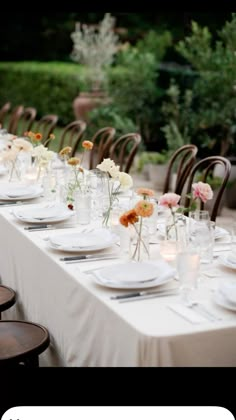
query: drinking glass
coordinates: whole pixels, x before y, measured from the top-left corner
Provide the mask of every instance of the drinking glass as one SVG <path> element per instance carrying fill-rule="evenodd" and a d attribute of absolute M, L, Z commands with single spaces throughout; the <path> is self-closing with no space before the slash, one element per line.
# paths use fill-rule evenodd
<path fill-rule="evenodd" d="M 191 296 L 192 292 L 197 289 L 198 284 L 198 280 L 200 265 L 200 256 L 197 249 L 192 247 L 189 247 L 178 253 L 177 258 L 177 269 L 179 278 L 180 286 L 181 300 L 182 298 L 183 303 L 189 303 Z"/>
<path fill-rule="evenodd" d="M 211 264 L 213 261 L 213 253 L 215 233 L 215 223 L 211 222 L 208 211 L 197 211 L 193 212 L 190 212 L 189 227 L 189 241 L 191 245 L 199 249 L 201 263 Z"/>
<path fill-rule="evenodd" d="M 76 221 L 79 224 L 84 224 L 82 225 L 89 224 L 91 220 L 92 201 L 92 198 L 90 192 L 87 188 L 81 188 L 76 190 L 74 194 L 75 200 Z"/>

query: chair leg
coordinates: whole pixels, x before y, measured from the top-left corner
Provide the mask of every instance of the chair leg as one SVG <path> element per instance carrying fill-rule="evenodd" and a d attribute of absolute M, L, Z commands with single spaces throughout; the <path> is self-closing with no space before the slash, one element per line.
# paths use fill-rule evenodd
<path fill-rule="evenodd" d="M 38 356 L 35 356 L 31 357 L 25 360 L 24 363 L 25 367 L 36 368 L 34 367 L 39 367 L 39 360 Z"/>
<path fill-rule="evenodd" d="M 1 315 L 1 311 L 0 314 L 0 321 L 2 319 Z"/>

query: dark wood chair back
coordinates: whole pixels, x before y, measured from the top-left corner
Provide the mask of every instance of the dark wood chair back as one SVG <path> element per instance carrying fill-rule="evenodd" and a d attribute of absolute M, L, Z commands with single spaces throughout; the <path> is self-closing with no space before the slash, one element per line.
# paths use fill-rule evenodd
<path fill-rule="evenodd" d="M 50 134 L 52 134 L 57 124 L 59 118 L 57 115 L 53 114 L 49 114 L 45 115 L 39 120 L 35 126 L 34 131 L 36 132 L 40 132 L 42 135 L 42 143 L 45 144 L 45 143 L 49 138 Z"/>
<path fill-rule="evenodd" d="M 120 166 L 120 171 L 124 172 L 129 173 L 132 164 L 135 156 L 138 150 L 139 145 L 141 142 L 141 138 L 140 134 L 136 133 L 129 133 L 118 138 L 114 143 L 112 143 L 109 149 L 109 156 L 116 164 Z M 108 148 L 104 148 L 104 153 L 108 153 Z"/>
<path fill-rule="evenodd" d="M 79 147 L 82 137 L 83 134 L 86 128 L 86 124 L 84 121 L 80 120 L 76 120 L 68 124 L 64 129 L 62 133 L 61 138 L 59 143 L 58 152 L 63 148 L 67 146 L 68 146 L 72 147 L 72 151 L 71 156 L 75 156 L 76 152 Z"/>
<path fill-rule="evenodd" d="M 218 190 L 214 192 L 214 203 L 211 212 L 210 217 L 212 221 L 215 221 L 218 213 L 220 203 L 231 172 L 231 164 L 228 159 L 220 156 L 211 156 L 206 158 L 205 158 L 195 164 L 192 169 L 189 176 L 187 187 L 187 194 L 192 193 L 192 184 L 196 181 L 195 176 L 200 172 L 202 173 L 201 180 L 203 182 L 207 182 L 207 176 L 211 174 L 215 166 L 219 164 L 223 167 L 223 172 L 222 181 L 220 186 Z M 185 207 L 188 208 L 190 204 L 190 199 L 187 197 L 185 200 Z M 204 210 L 204 204 L 205 203 L 201 202 L 201 209 Z"/>
<path fill-rule="evenodd" d="M 4 127 L 5 119 L 5 118 L 9 111 L 11 107 L 11 103 L 9 102 L 6 103 L 1 107 L 0 112 L 0 123 L 2 126 L 2 128 L 6 128 Z"/>
<path fill-rule="evenodd" d="M 16 294 L 14 290 L 8 287 L 1 285 L 0 286 L 0 321 L 1 319 L 1 313 L 6 310 L 13 306 L 16 301 Z"/>
<path fill-rule="evenodd" d="M 103 159 L 108 157 L 105 152 L 110 150 L 109 149 L 112 143 L 112 141 L 115 135 L 116 130 L 112 127 L 106 127 L 99 130 L 95 133 L 91 139 L 91 142 L 95 143 L 94 144 L 94 146 L 90 154 L 90 159 L 89 168 L 90 170 L 96 168 L 97 165 L 101 163 Z"/>
<path fill-rule="evenodd" d="M 24 108 L 23 105 L 18 105 L 12 112 L 9 121 L 8 128 L 8 132 L 11 134 L 15 135 L 17 134 L 17 130 L 19 121 L 22 116 L 24 112 Z"/>
<path fill-rule="evenodd" d="M 31 128 L 35 119 L 37 112 L 38 111 L 34 108 L 32 107 L 28 107 L 24 109 L 23 113 L 18 120 L 18 123 L 16 129 L 16 134 L 20 136 L 23 136 L 26 132 L 30 131 Z"/>
<path fill-rule="evenodd" d="M 181 195 L 182 191 L 187 179 L 190 172 L 195 162 L 198 150 L 197 146 L 190 144 L 181 147 L 174 153 L 170 160 L 168 164 L 167 172 L 164 185 L 163 194 L 170 192 L 171 176 L 175 170 L 177 175 L 176 180 L 173 190 L 174 193 Z"/>

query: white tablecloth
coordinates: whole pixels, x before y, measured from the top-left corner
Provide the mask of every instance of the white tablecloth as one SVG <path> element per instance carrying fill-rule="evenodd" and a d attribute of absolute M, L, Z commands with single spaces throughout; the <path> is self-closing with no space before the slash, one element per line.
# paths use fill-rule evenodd
<path fill-rule="evenodd" d="M 180 296 L 172 296 L 121 304 L 117 301 L 111 300 L 110 296 L 121 292 L 102 287 L 94 283 L 93 275 L 81 272 L 90 268 L 113 264 L 114 261 L 85 262 L 71 265 L 59 261 L 59 257 L 66 254 L 49 248 L 48 242 L 42 239 L 54 231 L 40 232 L 29 232 L 24 229 L 24 224 L 16 220 L 11 213 L 11 208 L 0 208 L 0 228 L 1 234 L 0 271 L 2 282 L 17 291 L 17 304 L 3 314 L 3 319 L 24 319 L 41 324 L 48 328 L 51 338 L 50 348 L 40 356 L 41 365 L 46 366 L 190 366 L 236 366 L 236 313 L 225 310 L 214 303 L 212 296 L 212 288 L 216 287 L 219 278 L 204 278 L 200 287 L 201 299 L 212 312 L 222 315 L 223 320 L 215 323 L 206 322 L 194 325 L 183 319 L 166 307 L 170 303 L 178 302 Z M 222 273 L 222 278 L 236 280 L 234 271 L 215 264 Z M 152 250 L 152 257 L 159 259 L 158 246 L 153 245 Z M 114 246 L 118 253 L 120 248 Z"/>

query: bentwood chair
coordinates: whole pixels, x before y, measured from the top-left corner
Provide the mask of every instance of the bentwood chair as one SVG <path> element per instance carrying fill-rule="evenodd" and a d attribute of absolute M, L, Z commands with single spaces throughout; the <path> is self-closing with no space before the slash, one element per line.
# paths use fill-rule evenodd
<path fill-rule="evenodd" d="M 182 191 L 187 179 L 190 172 L 195 162 L 198 150 L 197 146 L 190 144 L 181 147 L 175 151 L 168 164 L 167 172 L 164 185 L 163 194 L 170 192 L 171 186 L 171 177 L 175 171 L 176 175 L 176 179 L 175 184 L 173 188 L 173 192 L 177 194 L 181 195 Z"/>
<path fill-rule="evenodd" d="M 18 105 L 12 112 L 9 121 L 8 128 L 8 132 L 11 134 L 16 135 L 17 133 L 17 129 L 19 121 L 22 116 L 24 112 L 24 108 L 22 105 Z"/>
<path fill-rule="evenodd" d="M 90 159 L 89 168 L 90 170 L 96 168 L 97 165 L 101 163 L 103 159 L 108 157 L 107 155 L 116 131 L 114 128 L 110 127 L 106 127 L 99 130 L 95 133 L 91 139 L 91 141 L 94 145 L 93 148 L 90 153 Z"/>
<path fill-rule="evenodd" d="M 14 305 L 16 301 L 16 294 L 14 290 L 10 288 L 3 285 L 0 285 L 0 321 L 2 312 L 8 309 Z"/>
<path fill-rule="evenodd" d="M 140 134 L 136 133 L 129 133 L 122 136 L 115 141 L 115 142 L 111 144 L 110 148 L 104 148 L 104 154 L 108 153 L 109 157 L 118 165 L 120 166 L 120 171 L 124 172 L 129 173 L 132 164 L 135 156 L 138 150 L 139 145 L 141 142 L 141 138 Z"/>
<path fill-rule="evenodd" d="M 189 176 L 188 180 L 187 189 L 187 194 L 190 194 L 192 191 L 192 185 L 194 181 L 199 181 L 199 171 L 201 174 L 201 182 L 207 182 L 207 176 L 212 175 L 215 165 L 222 165 L 223 173 L 219 189 L 214 191 L 213 205 L 210 214 L 211 221 L 215 221 L 218 213 L 219 208 L 226 185 L 230 175 L 231 169 L 231 164 L 228 159 L 220 156 L 212 156 L 203 159 L 195 164 L 192 169 Z M 190 198 L 186 196 L 185 203 L 185 207 L 188 208 L 190 203 Z M 205 209 L 204 208 L 204 204 L 205 203 L 201 202 L 201 210 Z"/>
<path fill-rule="evenodd" d="M 0 123 L 2 126 L 2 128 L 6 128 L 4 126 L 6 116 L 8 113 L 11 107 L 11 103 L 9 102 L 6 103 L 1 107 L 0 112 Z"/>
<path fill-rule="evenodd" d="M 63 148 L 67 146 L 68 146 L 72 147 L 72 151 L 71 155 L 74 157 L 79 147 L 82 137 L 83 134 L 86 128 L 86 124 L 85 122 L 81 120 L 77 120 L 70 123 L 65 127 L 61 135 L 60 142 L 59 140 L 58 153 Z"/>
<path fill-rule="evenodd" d="M 50 339 L 49 334 L 46 328 L 38 324 L 22 321 L 13 321 L 0 321 L 0 367 L 16 367 L 20 366 L 29 367 L 39 367 L 39 355 L 46 350 L 50 343 Z"/>
<path fill-rule="evenodd" d="M 52 134 L 57 124 L 59 118 L 57 115 L 53 114 L 46 114 L 48 115 L 44 115 L 37 123 L 34 128 L 35 133 L 36 132 L 40 132 L 42 135 L 42 143 L 45 144 L 45 143 L 49 138 L 50 134 Z"/>
<path fill-rule="evenodd" d="M 24 110 L 18 121 L 16 129 L 16 134 L 20 136 L 23 136 L 25 132 L 31 131 L 30 130 L 35 120 L 35 119 L 37 112 L 38 111 L 34 108 L 32 107 L 28 107 L 24 109 Z"/>

